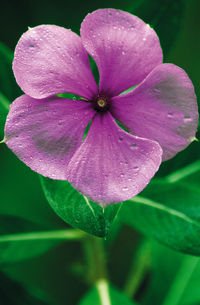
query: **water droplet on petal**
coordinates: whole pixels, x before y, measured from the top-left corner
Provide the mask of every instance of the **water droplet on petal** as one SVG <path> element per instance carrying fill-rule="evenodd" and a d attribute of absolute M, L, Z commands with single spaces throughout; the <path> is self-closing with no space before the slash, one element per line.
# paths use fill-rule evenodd
<path fill-rule="evenodd" d="M 127 53 L 124 51 L 122 51 L 122 55 L 125 55 Z"/>
<path fill-rule="evenodd" d="M 128 187 L 123 187 L 122 190 L 124 191 L 128 191 Z"/>
<path fill-rule="evenodd" d="M 119 137 L 119 142 L 122 142 L 123 141 L 123 137 Z"/>
<path fill-rule="evenodd" d="M 158 88 L 153 88 L 153 92 L 156 93 L 160 93 L 160 89 Z"/>
<path fill-rule="evenodd" d="M 139 167 L 138 166 L 134 166 L 133 169 L 135 172 L 139 171 Z"/>
<path fill-rule="evenodd" d="M 192 121 L 192 117 L 191 119 L 190 115 L 185 115 L 184 118 L 184 122 L 187 123 L 191 122 Z"/>
<path fill-rule="evenodd" d="M 146 37 L 145 38 L 144 36 L 143 41 L 146 41 Z"/>
<path fill-rule="evenodd" d="M 124 173 L 122 173 L 121 172 L 120 177 L 124 177 Z"/>
<path fill-rule="evenodd" d="M 131 145 L 131 149 L 135 149 L 137 147 L 136 143 L 132 143 Z"/>
<path fill-rule="evenodd" d="M 173 117 L 173 113 L 171 112 L 170 111 L 167 115 L 168 118 L 172 118 Z"/>

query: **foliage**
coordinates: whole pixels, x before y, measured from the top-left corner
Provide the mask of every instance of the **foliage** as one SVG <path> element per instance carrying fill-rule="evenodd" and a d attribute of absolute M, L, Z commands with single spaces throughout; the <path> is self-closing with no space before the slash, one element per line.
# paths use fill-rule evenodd
<path fill-rule="evenodd" d="M 4 146 L 0 143 L 1 163 L 1 186 L 0 227 L 0 258 L 1 274 L 0 302 L 4 305 L 32 304 L 45 305 L 84 304 L 165 305 L 195 305 L 200 303 L 199 283 L 200 271 L 200 241 L 200 190 L 199 183 L 200 179 L 199 142 L 193 142 L 190 147 L 171 160 L 163 164 L 158 174 L 141 194 L 125 202 L 103 208 L 79 193 L 67 181 L 56 181 L 40 176 L 45 198 L 41 194 L 40 184 L 36 182 L 36 175 L 18 161 Z M 159 36 L 163 48 L 164 58 L 179 64 L 182 58 L 183 67 L 190 65 L 190 60 L 196 62 L 189 71 L 194 82 L 199 83 L 199 70 L 198 57 L 191 58 L 186 50 L 180 46 L 181 52 L 174 60 L 168 51 L 173 51 L 184 24 L 186 12 L 185 5 L 190 12 L 190 5 L 182 0 L 150 1 L 146 0 L 104 1 L 88 2 L 79 5 L 75 2 L 58 4 L 53 0 L 41 2 L 37 0 L 33 3 L 1 3 L 7 14 L 1 16 L 4 29 L 9 19 L 10 25 L 1 34 L 1 38 L 6 44 L 0 42 L 0 142 L 4 136 L 4 126 L 10 103 L 21 93 L 15 81 L 12 71 L 13 50 L 17 40 L 28 25 L 32 26 L 43 23 L 58 24 L 65 27 L 71 27 L 78 32 L 78 26 L 86 13 L 105 6 L 126 10 L 138 16 L 155 29 Z M 120 285 L 115 287 L 109 281 L 108 275 L 93 282 L 91 288 L 86 281 L 87 276 L 91 271 L 91 266 L 86 263 L 87 259 L 81 256 L 85 252 L 93 263 L 92 268 L 94 273 L 108 264 L 108 272 L 112 273 L 111 261 L 118 262 L 115 267 L 121 270 L 122 266 L 131 264 L 132 256 L 134 261 L 129 279 L 134 278 L 138 282 L 129 283 L 129 293 Z M 131 253 L 130 243 L 135 242 L 135 250 L 141 237 L 137 231 L 150 238 L 149 247 L 139 252 L 138 257 Z M 199 47 L 198 34 L 198 25 L 184 31 L 183 38 L 194 31 L 195 51 Z M 126 240 L 127 248 L 125 257 L 121 257 L 121 239 Z M 96 78 L 98 80 L 97 68 L 91 58 L 91 65 Z M 94 248 L 94 242 L 97 238 L 102 244 L 103 248 Z M 80 244 L 77 248 L 77 241 L 81 241 L 83 252 Z M 158 240 L 160 245 L 151 240 Z M 85 245 L 90 245 L 86 252 Z M 8 184 L 5 189 L 5 178 Z M 102 256 L 101 251 L 106 251 Z"/>

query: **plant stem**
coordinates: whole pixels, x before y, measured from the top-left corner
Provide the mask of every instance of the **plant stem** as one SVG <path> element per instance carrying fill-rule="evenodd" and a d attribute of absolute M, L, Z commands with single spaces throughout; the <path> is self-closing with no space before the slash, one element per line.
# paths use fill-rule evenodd
<path fill-rule="evenodd" d="M 14 234 L 2 235 L 0 237 L 0 243 L 13 241 L 17 241 L 36 240 L 46 240 L 48 239 L 55 240 L 59 239 L 64 240 L 78 240 L 85 237 L 86 235 L 85 233 L 80 230 L 70 229 L 66 230 L 62 230 L 48 231 L 42 231 L 23 233 L 18 233 Z"/>
<path fill-rule="evenodd" d="M 96 237 L 88 235 L 88 238 L 84 239 L 83 244 L 83 248 L 84 250 L 86 263 L 87 273 L 86 279 L 89 285 L 92 285 L 102 279 L 107 279 L 106 256 L 103 241 L 101 238 Z"/>
<path fill-rule="evenodd" d="M 150 245 L 148 240 L 144 240 L 146 241 L 143 241 L 136 254 L 136 258 L 134 255 L 134 259 L 130 268 L 130 271 L 126 282 L 124 288 L 124 292 L 131 298 L 133 298 L 139 287 L 143 279 L 150 264 Z"/>
<path fill-rule="evenodd" d="M 102 279 L 96 282 L 96 287 L 99 295 L 100 301 L 102 305 L 111 305 L 111 302 L 109 294 L 108 281 L 106 279 Z"/>

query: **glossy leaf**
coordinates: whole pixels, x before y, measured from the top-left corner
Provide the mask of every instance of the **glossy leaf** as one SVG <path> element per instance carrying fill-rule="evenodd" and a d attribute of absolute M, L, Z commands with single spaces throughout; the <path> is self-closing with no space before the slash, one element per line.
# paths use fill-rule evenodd
<path fill-rule="evenodd" d="M 124 293 L 109 285 L 107 285 L 107 282 L 102 280 L 86 294 L 79 304 L 80 305 L 112 305 L 110 304 L 117 305 L 136 305 L 136 303 L 131 301 Z"/>
<path fill-rule="evenodd" d="M 128 201 L 124 202 L 120 210 L 119 217 L 123 222 L 136 228 L 145 234 L 154 238 L 164 244 L 176 250 L 187 253 L 198 255 L 200 255 L 200 191 L 199 187 L 200 175 L 200 161 L 198 161 L 174 173 L 166 178 L 152 181 L 150 185 L 139 195 Z"/>
<path fill-rule="evenodd" d="M 199 304 L 200 300 L 199 288 L 200 266 L 200 259 L 196 257 L 188 255 L 181 254 L 155 243 L 152 243 L 151 258 L 152 263 L 151 274 L 149 282 L 149 286 L 144 295 L 142 302 L 143 305 L 152 305 L 156 304 L 161 305 L 178 305 Z M 163 256 L 165 262 L 163 265 Z M 159 290 L 158 287 L 158 282 L 159 284 Z"/>
<path fill-rule="evenodd" d="M 78 228 L 88 233 L 92 234 L 96 236 L 102 237 L 106 236 L 111 228 L 114 219 L 118 209 L 120 205 L 112 205 L 105 208 L 104 209 L 99 205 L 93 202 L 78 192 L 66 181 L 58 181 L 45 178 L 41 176 L 41 180 L 44 192 L 47 199 L 49 203 L 56 213 L 66 222 L 75 228 Z"/>
<path fill-rule="evenodd" d="M 69 230 L 58 230 L 54 231 L 39 227 L 36 225 L 26 220 L 22 219 L 12 216 L 5 215 L 1 215 L 0 218 L 0 265 L 5 265 L 16 262 L 35 257 L 40 255 L 64 241 L 77 239 L 82 237 L 83 233 L 79 231 Z"/>

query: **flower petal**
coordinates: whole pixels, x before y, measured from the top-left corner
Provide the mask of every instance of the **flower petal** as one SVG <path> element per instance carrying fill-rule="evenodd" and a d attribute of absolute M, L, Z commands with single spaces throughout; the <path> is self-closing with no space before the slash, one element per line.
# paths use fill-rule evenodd
<path fill-rule="evenodd" d="M 87 102 L 81 101 L 74 101 L 56 97 L 37 100 L 25 95 L 23 95 L 14 101 L 10 109 L 7 119 L 5 129 L 5 141 L 7 145 L 18 157 L 21 160 L 33 170 L 45 176 L 55 179 L 66 180 L 66 167 L 72 156 L 81 143 L 86 126 L 92 118 L 94 113 Z"/>
<path fill-rule="evenodd" d="M 137 17 L 129 13 L 113 9 L 100 9 L 86 16 L 81 26 L 81 37 L 84 47 L 96 62 L 100 73 L 100 90 L 111 95 L 116 95 L 141 82 L 153 68 L 162 62 L 162 52 L 158 38 L 154 30 Z"/>
<path fill-rule="evenodd" d="M 163 161 L 173 157 L 178 152 L 185 148 L 194 139 L 198 123 L 198 112 L 196 98 L 193 86 L 186 73 L 180 68 L 172 64 L 162 64 L 155 68 L 137 88 L 130 92 L 112 99 L 112 113 L 114 117 L 127 127 L 134 134 L 138 136 L 158 141 L 163 150 Z"/>
<path fill-rule="evenodd" d="M 17 82 L 24 92 L 34 98 L 43 98 L 60 93 L 73 93 L 89 99 L 97 92 L 97 86 L 91 71 L 87 53 L 83 47 L 80 37 L 70 30 L 54 25 L 41 25 L 30 29 L 22 35 L 16 47 L 14 56 L 13 69 Z"/>
<path fill-rule="evenodd" d="M 148 183 L 158 169 L 161 161 L 162 150 L 158 143 L 148 140 L 139 138 L 129 134 L 122 130 L 115 122 L 110 113 L 106 113 L 103 115 L 96 115 L 92 122 L 89 132 L 85 140 L 76 152 L 68 165 L 67 172 L 67 180 L 79 191 L 91 199 L 105 206 L 109 204 L 120 202 L 131 198 L 139 193 Z"/>

